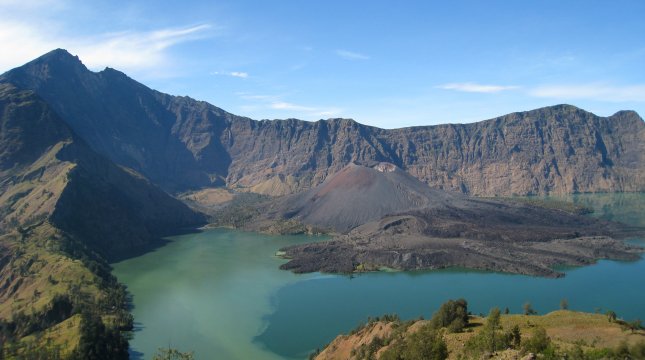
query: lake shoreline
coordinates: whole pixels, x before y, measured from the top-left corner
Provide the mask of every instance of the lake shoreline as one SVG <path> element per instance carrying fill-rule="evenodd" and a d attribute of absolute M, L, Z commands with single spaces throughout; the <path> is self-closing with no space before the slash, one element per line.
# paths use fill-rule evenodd
<path fill-rule="evenodd" d="M 214 357 L 236 359 L 252 358 L 261 360 L 302 359 L 312 351 L 331 341 L 337 334 L 347 332 L 368 317 L 396 312 L 404 319 L 427 317 L 445 300 L 462 297 L 471 300 L 473 313 L 487 313 L 492 306 L 509 307 L 511 312 L 518 313 L 525 302 L 531 302 L 535 310 L 542 314 L 557 309 L 561 299 L 567 298 L 572 310 L 590 312 L 612 310 L 628 319 L 645 318 L 639 299 L 645 297 L 645 279 L 637 275 L 645 272 L 645 262 L 642 258 L 634 262 L 600 260 L 595 265 L 556 270 L 566 272 L 567 276 L 557 279 L 454 268 L 428 271 L 365 272 L 349 276 L 310 274 L 295 274 L 278 268 L 285 261 L 275 256 L 276 251 L 287 245 L 329 239 L 315 236 L 279 236 L 219 228 L 172 238 L 167 245 L 147 254 L 115 264 L 113 272 L 133 296 L 133 314 L 138 328 L 131 342 L 132 349 L 148 359 L 159 347 L 170 345 L 184 351 L 194 351 L 197 358 Z M 624 196 L 590 196 L 594 199 L 603 199 L 596 208 L 606 210 L 595 214 L 607 219 L 620 220 L 627 216 L 641 215 L 633 225 L 641 225 L 644 194 Z"/>

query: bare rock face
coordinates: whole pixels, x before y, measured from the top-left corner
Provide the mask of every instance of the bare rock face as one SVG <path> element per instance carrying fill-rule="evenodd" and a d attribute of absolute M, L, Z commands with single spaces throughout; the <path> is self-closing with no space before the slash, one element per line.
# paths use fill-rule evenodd
<path fill-rule="evenodd" d="M 608 118 L 602 118 L 566 104 L 527 112 L 513 114 L 473 124 L 445 125 L 386 130 L 361 125 L 351 120 L 337 119 L 308 123 L 293 120 L 265 122 L 243 129 L 247 122 L 232 125 L 238 138 L 230 148 L 232 160 L 227 180 L 230 185 L 251 186 L 268 182 L 287 174 L 295 178 L 296 188 L 306 188 L 317 185 L 349 163 L 375 161 L 392 163 L 433 187 L 479 196 L 543 194 L 561 194 L 583 192 L 645 191 L 645 123 L 635 112 L 620 112 Z"/>
<path fill-rule="evenodd" d="M 91 72 L 75 57 L 63 50 L 56 50 L 0 76 L 0 82 L 9 82 L 38 94 L 96 151 L 118 164 L 133 168 L 166 190 L 173 192 L 223 185 L 274 195 L 289 194 L 314 187 L 352 162 L 388 162 L 397 166 L 433 187 L 482 196 L 500 195 L 557 194 L 586 192 L 645 191 L 645 122 L 633 111 L 621 111 L 609 117 L 600 117 L 570 105 L 561 105 L 508 115 L 478 123 L 416 127 L 387 130 L 362 125 L 350 119 L 333 119 L 309 122 L 292 119 L 258 121 L 233 115 L 212 105 L 185 97 L 170 96 L 150 89 L 119 72 L 109 68 L 97 73 Z"/>

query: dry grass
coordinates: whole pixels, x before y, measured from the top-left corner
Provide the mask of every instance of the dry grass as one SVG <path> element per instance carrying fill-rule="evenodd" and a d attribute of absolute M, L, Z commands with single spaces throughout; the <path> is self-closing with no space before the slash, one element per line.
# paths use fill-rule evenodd
<path fill-rule="evenodd" d="M 630 344 L 645 341 L 645 331 L 641 330 L 634 333 L 624 328 L 618 323 L 609 321 L 606 315 L 585 313 L 563 310 L 559 310 L 542 316 L 514 315 L 501 315 L 501 324 L 504 330 L 509 330 L 515 325 L 519 326 L 523 338 L 529 338 L 536 327 L 544 327 L 548 335 L 556 345 L 563 349 L 571 348 L 576 344 L 581 344 L 586 349 L 614 348 L 624 341 Z M 364 344 L 368 344 L 377 336 L 384 338 L 391 333 L 393 323 L 377 322 L 370 325 L 353 335 L 340 335 L 326 348 L 320 353 L 316 359 L 352 359 L 351 352 Z M 470 320 L 470 324 L 465 332 L 443 335 L 449 351 L 449 359 L 458 359 L 462 357 L 465 345 L 468 340 L 479 332 L 486 320 L 481 317 L 473 316 Z M 507 350 L 494 354 L 493 359 L 520 359 L 520 353 L 515 350 Z M 422 320 L 414 323 L 407 329 L 407 335 L 415 331 L 428 322 Z M 376 352 L 378 358 L 388 346 Z"/>
<path fill-rule="evenodd" d="M 609 321 L 606 315 L 598 314 L 584 313 L 565 310 L 559 310 L 540 316 L 512 315 L 502 316 L 502 325 L 506 330 L 515 325 L 519 326 L 523 334 L 529 334 L 532 328 L 537 326 L 545 328 L 549 336 L 555 343 L 564 347 L 571 346 L 577 343 L 586 344 L 590 347 L 601 348 L 614 348 L 624 341 L 630 344 L 645 340 L 645 331 L 638 331 L 634 333 L 624 328 L 618 323 Z"/>
<path fill-rule="evenodd" d="M 375 337 L 386 338 L 392 333 L 394 322 L 387 323 L 379 321 L 368 325 L 353 335 L 341 335 L 334 340 L 318 355 L 316 359 L 321 360 L 344 359 L 351 359 L 351 354 L 353 349 L 357 349 L 363 345 L 368 345 Z"/>

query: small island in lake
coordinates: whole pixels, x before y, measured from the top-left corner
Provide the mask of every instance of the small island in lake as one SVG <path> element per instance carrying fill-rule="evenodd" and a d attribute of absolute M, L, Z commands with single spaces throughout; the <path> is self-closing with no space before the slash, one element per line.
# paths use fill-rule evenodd
<path fill-rule="evenodd" d="M 578 266 L 592 264 L 598 259 L 637 260 L 643 248 L 625 243 L 622 239 L 641 234 L 643 230 L 616 223 L 604 221 L 555 207 L 538 206 L 538 201 L 515 200 L 506 198 L 477 198 L 431 188 L 391 163 L 375 162 L 363 164 L 350 164 L 318 186 L 300 193 L 269 200 L 258 205 L 260 210 L 244 225 L 245 229 L 277 233 L 293 233 L 302 232 L 335 234 L 333 240 L 292 246 L 281 249 L 279 254 L 291 260 L 281 268 L 298 272 L 315 272 L 348 273 L 383 269 L 414 270 L 458 267 L 551 277 L 564 276 L 553 267 L 563 265 Z"/>

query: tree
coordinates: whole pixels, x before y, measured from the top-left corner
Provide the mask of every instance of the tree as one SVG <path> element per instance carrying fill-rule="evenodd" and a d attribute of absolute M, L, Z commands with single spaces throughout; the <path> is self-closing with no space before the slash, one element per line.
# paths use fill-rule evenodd
<path fill-rule="evenodd" d="M 560 302 L 560 309 L 565 310 L 567 310 L 569 305 L 568 302 L 569 301 L 565 298 L 563 298 Z"/>
<path fill-rule="evenodd" d="M 181 352 L 176 349 L 168 347 L 169 348 L 159 348 L 157 352 L 153 355 L 153 360 L 194 360 L 193 352 Z"/>
<path fill-rule="evenodd" d="M 498 350 L 502 348 L 506 345 L 502 338 L 498 333 L 499 330 L 501 330 L 501 316 L 499 308 L 495 307 L 490 310 L 483 332 L 485 335 L 486 341 L 488 344 L 487 346 L 490 351 L 494 351 Z"/>
<path fill-rule="evenodd" d="M 457 300 L 450 300 L 441 305 L 440 309 L 433 314 L 431 321 L 432 326 L 436 329 L 439 329 L 445 327 L 451 332 L 460 332 L 468 325 L 468 313 L 466 300 L 462 299 Z"/>
<path fill-rule="evenodd" d="M 466 344 L 466 351 L 471 358 L 475 358 L 485 352 L 494 352 L 508 347 L 510 338 L 509 334 L 502 334 L 500 309 L 496 307 L 490 310 L 486 323 L 479 333 L 468 340 Z"/>
<path fill-rule="evenodd" d="M 80 336 L 79 343 L 75 351 L 70 358 L 74 359 L 93 360 L 124 359 L 128 359 L 128 343 L 118 330 L 110 327 L 106 327 L 99 315 L 89 312 L 81 313 L 80 332 Z"/>
<path fill-rule="evenodd" d="M 491 330 L 495 330 L 495 331 L 501 328 L 500 321 L 501 323 L 501 315 L 500 311 L 498 307 L 495 307 L 491 309 L 487 318 L 486 327 L 490 328 Z"/>
<path fill-rule="evenodd" d="M 519 349 L 521 344 L 521 334 L 519 326 L 516 323 L 511 330 L 508 335 L 508 342 L 511 347 L 515 349 Z"/>
<path fill-rule="evenodd" d="M 534 315 L 538 313 L 533 309 L 531 304 L 530 302 L 526 302 L 523 306 L 524 314 L 527 315 Z"/>

